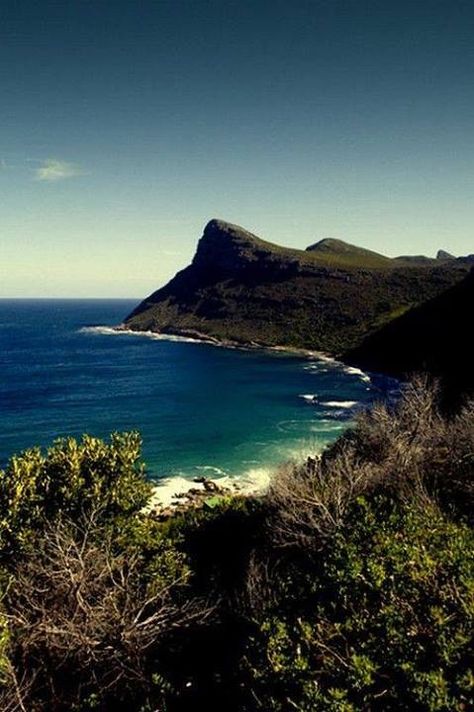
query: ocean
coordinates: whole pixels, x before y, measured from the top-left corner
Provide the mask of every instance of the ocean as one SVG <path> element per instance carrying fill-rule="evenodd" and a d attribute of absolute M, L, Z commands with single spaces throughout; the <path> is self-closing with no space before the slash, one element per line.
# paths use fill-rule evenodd
<path fill-rule="evenodd" d="M 143 456 L 150 478 L 179 478 L 186 481 L 196 476 L 260 478 L 279 463 L 320 451 L 349 425 L 355 413 L 377 399 L 385 399 L 394 389 L 393 381 L 369 375 L 330 360 L 265 351 L 222 348 L 201 343 L 112 332 L 110 326 L 120 323 L 136 304 L 135 300 L 0 300 L 0 466 L 4 466 L 10 456 L 34 445 L 46 446 L 57 438 L 87 433 L 106 438 L 111 431 L 139 430 L 143 439 Z"/>

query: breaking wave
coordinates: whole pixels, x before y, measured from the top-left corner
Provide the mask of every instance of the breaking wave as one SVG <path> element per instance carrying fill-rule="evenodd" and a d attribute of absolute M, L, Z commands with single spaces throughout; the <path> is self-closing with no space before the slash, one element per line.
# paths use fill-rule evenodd
<path fill-rule="evenodd" d="M 105 335 L 127 336 L 143 337 L 159 341 L 166 341 L 190 343 L 203 343 L 203 340 L 195 338 L 169 334 L 162 334 L 150 331 L 137 331 L 129 329 L 118 329 L 114 327 L 106 326 L 86 326 L 78 330 L 82 333 Z M 204 343 L 214 343 L 210 341 Z"/>
<path fill-rule="evenodd" d="M 195 481 L 184 476 L 175 476 L 155 481 L 152 497 L 146 509 L 152 509 L 156 507 L 168 507 L 178 504 L 193 489 L 204 491 L 204 484 Z M 226 474 L 219 476 L 215 476 L 209 479 L 220 487 L 230 489 L 242 494 L 263 494 L 269 486 L 274 468 L 268 467 L 258 467 L 250 469 L 240 476 L 233 476 Z M 204 466 L 199 469 L 222 472 L 220 468 Z"/>
<path fill-rule="evenodd" d="M 320 404 L 326 407 L 337 408 L 352 408 L 358 404 L 358 401 L 351 400 L 343 401 L 339 401 L 333 400 L 331 401 L 325 401 Z"/>

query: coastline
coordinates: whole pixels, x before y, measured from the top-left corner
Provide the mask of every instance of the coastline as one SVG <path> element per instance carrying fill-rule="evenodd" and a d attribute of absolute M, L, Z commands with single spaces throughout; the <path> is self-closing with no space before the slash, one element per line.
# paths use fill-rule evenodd
<path fill-rule="evenodd" d="M 279 468 L 297 460 L 283 459 L 278 463 L 264 465 L 257 470 L 248 472 L 244 475 L 234 475 L 227 473 L 213 477 L 189 477 L 179 474 L 171 474 L 152 480 L 153 492 L 145 511 L 153 516 L 166 518 L 189 508 L 195 507 L 208 506 L 210 500 L 232 496 L 258 496 L 266 491 L 274 474 Z M 325 353 L 314 350 L 281 345 L 269 345 L 253 342 L 241 342 L 217 339 L 195 330 L 174 330 L 165 332 L 129 328 L 124 322 L 114 326 L 105 326 L 85 327 L 86 330 L 107 334 L 138 336 L 153 340 L 200 344 L 226 349 L 250 351 L 321 361 L 359 377 L 364 381 L 372 380 L 362 370 L 344 363 Z M 341 401 L 328 399 L 324 404 L 331 408 L 347 408 L 356 404 L 356 401 Z M 311 447 L 300 454 L 297 461 L 303 463 L 310 457 L 316 457 L 320 454 Z M 301 394 L 298 396 L 312 403 L 316 400 L 314 394 L 310 396 Z"/>
<path fill-rule="evenodd" d="M 178 329 L 166 332 L 160 331 L 133 329 L 122 323 L 112 327 L 91 327 L 101 329 L 108 333 L 120 333 L 151 338 L 151 339 L 177 341 L 188 343 L 195 343 L 236 350 L 257 351 L 283 354 L 289 356 L 318 360 L 343 367 L 346 372 L 359 375 L 366 381 L 378 376 L 401 383 L 405 380 L 390 373 L 366 371 L 351 361 L 345 361 L 322 351 L 286 345 L 271 345 L 254 342 L 240 342 L 228 339 L 220 339 L 205 334 L 196 330 L 182 330 Z"/>
<path fill-rule="evenodd" d="M 205 507 L 212 508 L 225 498 L 234 497 L 263 496 L 269 487 L 273 476 L 278 468 L 267 469 L 269 470 L 262 470 L 260 476 L 234 477 L 227 475 L 218 478 L 196 477 L 190 480 L 184 477 L 174 476 L 164 478 L 160 481 L 153 481 L 152 485 L 153 489 L 150 499 L 144 510 L 145 514 L 162 519 L 166 519 L 189 509 Z"/>
<path fill-rule="evenodd" d="M 314 358 L 325 361 L 337 363 L 342 363 L 327 353 L 305 348 L 286 345 L 269 345 L 256 342 L 243 342 L 227 339 L 220 339 L 205 334 L 196 330 L 182 330 L 178 329 L 166 332 L 160 331 L 132 329 L 123 323 L 113 327 L 109 327 L 111 331 L 133 335 L 137 335 L 148 336 L 149 338 L 175 340 L 192 343 L 200 343 L 223 348 L 274 352 L 303 357 Z"/>

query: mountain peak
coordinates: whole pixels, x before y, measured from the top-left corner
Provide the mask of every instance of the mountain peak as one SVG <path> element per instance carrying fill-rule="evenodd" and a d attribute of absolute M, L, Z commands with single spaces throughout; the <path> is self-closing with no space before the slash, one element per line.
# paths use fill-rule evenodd
<path fill-rule="evenodd" d="M 316 349 L 337 355 L 359 344 L 363 335 L 389 320 L 391 315 L 435 296 L 461 279 L 468 267 L 457 260 L 424 265 L 401 262 L 332 238 L 322 240 L 308 250 L 285 247 L 263 240 L 239 226 L 214 218 L 205 227 L 192 263 L 179 272 L 170 282 L 153 293 L 139 304 L 125 321 L 127 328 L 196 337 L 200 335 L 226 342 L 293 346 Z"/>
<path fill-rule="evenodd" d="M 389 263 L 391 259 L 378 253 L 346 242 L 340 239 L 334 238 L 324 238 L 307 247 L 306 252 L 316 253 L 322 255 L 331 255 L 343 257 L 365 257 L 370 258 L 371 262 L 376 261 L 382 263 Z"/>
<path fill-rule="evenodd" d="M 329 251 L 334 252 L 349 251 L 353 249 L 358 249 L 352 245 L 340 239 L 336 238 L 323 238 L 317 242 L 307 247 L 305 251 Z"/>
<path fill-rule="evenodd" d="M 444 250 L 441 249 L 437 251 L 436 258 L 438 260 L 451 260 L 456 259 L 455 256 L 448 252 Z"/>
<path fill-rule="evenodd" d="M 242 239 L 251 241 L 260 239 L 240 226 L 231 223 L 217 218 L 212 218 L 206 225 L 203 232 L 203 238 L 205 239 L 209 238 L 213 239 L 217 237 L 223 238 L 227 238 L 242 240 Z"/>
<path fill-rule="evenodd" d="M 213 218 L 207 224 L 199 241 L 193 264 L 201 267 L 220 269 L 226 272 L 238 270 L 250 262 L 254 262 L 257 258 L 257 252 L 260 256 L 263 252 L 271 252 L 272 246 L 241 227 L 217 218 Z"/>

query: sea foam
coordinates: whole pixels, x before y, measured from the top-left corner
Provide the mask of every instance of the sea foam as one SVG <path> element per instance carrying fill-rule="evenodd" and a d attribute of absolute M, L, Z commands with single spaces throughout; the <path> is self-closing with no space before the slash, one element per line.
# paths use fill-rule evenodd
<path fill-rule="evenodd" d="M 154 482 L 153 494 L 146 508 L 149 511 L 157 508 L 174 506 L 186 498 L 186 494 L 191 490 L 197 490 L 204 491 L 204 484 L 182 476 L 175 476 L 161 479 Z M 267 489 L 270 483 L 273 469 L 265 467 L 258 467 L 250 469 L 240 476 L 233 476 L 227 475 L 210 478 L 210 480 L 220 487 L 233 490 L 237 493 L 246 495 L 255 494 L 263 494 Z M 223 472 L 218 468 L 204 466 L 198 469 Z"/>
<path fill-rule="evenodd" d="M 203 339 L 198 339 L 190 337 L 168 334 L 163 334 L 150 331 L 137 331 L 129 329 L 118 329 L 114 327 L 106 326 L 87 326 L 81 328 L 79 332 L 101 335 L 108 335 L 144 337 L 152 340 L 191 343 L 203 343 Z M 210 341 L 207 343 L 214 343 Z"/>
<path fill-rule="evenodd" d="M 346 401 L 328 401 L 322 402 L 322 405 L 327 407 L 342 408 L 353 408 L 356 404 L 357 406 L 358 401 L 348 400 Z"/>
<path fill-rule="evenodd" d="M 323 355 L 319 355 L 314 359 L 313 357 L 304 367 L 305 370 L 315 372 L 316 374 L 327 373 L 333 370 L 341 370 L 346 374 L 355 376 L 364 382 L 371 382 L 371 377 L 361 369 L 353 366 L 347 366 L 343 363 L 333 358 Z"/>
<path fill-rule="evenodd" d="M 370 382 L 371 380 L 370 376 L 363 371 L 359 368 L 355 367 L 346 367 L 345 366 L 344 371 L 346 374 L 358 376 L 362 381 L 366 382 Z"/>

